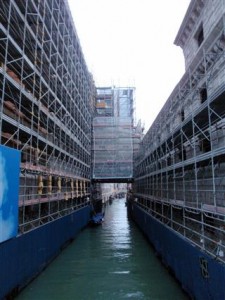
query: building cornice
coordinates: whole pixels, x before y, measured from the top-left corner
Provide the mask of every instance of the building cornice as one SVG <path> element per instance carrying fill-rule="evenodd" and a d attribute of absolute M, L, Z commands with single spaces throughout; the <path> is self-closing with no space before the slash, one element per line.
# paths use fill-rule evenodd
<path fill-rule="evenodd" d="M 198 21 L 198 19 L 201 13 L 202 9 L 204 5 L 204 0 L 192 0 L 190 3 L 182 23 L 176 37 L 174 41 L 174 44 L 181 47 L 182 49 L 185 44 L 191 33 L 192 32 L 195 25 Z"/>

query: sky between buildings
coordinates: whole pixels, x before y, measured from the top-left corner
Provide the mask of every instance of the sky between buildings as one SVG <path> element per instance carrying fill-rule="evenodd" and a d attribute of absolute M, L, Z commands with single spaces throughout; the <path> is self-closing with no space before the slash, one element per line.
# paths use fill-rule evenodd
<path fill-rule="evenodd" d="M 175 38 L 187 9 L 191 0 L 79 0 L 68 0 L 71 11 L 87 65 L 94 78 L 96 86 L 132 86 L 136 87 L 136 120 L 141 119 L 147 130 L 153 122 L 161 108 L 184 73 L 184 62 L 182 50 L 173 44 Z"/>

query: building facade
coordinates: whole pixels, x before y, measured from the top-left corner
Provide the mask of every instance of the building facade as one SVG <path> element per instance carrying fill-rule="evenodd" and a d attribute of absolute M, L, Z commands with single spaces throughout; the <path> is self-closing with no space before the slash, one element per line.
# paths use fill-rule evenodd
<path fill-rule="evenodd" d="M 0 48 L 0 77 L 1 109 L 0 122 L 1 130 L 0 134 L 1 144 L 21 151 L 19 206 L 19 226 L 21 233 L 68 212 L 75 207 L 78 199 L 83 202 L 88 190 L 91 174 L 90 170 L 91 158 L 91 132 L 92 110 L 94 95 L 94 83 L 86 65 L 68 6 L 67 1 L 42 1 L 3 1 L 1 5 Z"/>
<path fill-rule="evenodd" d="M 124 182 L 132 180 L 133 174 L 133 141 L 134 119 L 134 88 L 126 87 L 128 88 L 116 87 L 106 87 L 104 88 L 97 88 L 96 103 L 96 109 L 93 121 L 93 180 L 97 181 L 116 182 Z"/>
<path fill-rule="evenodd" d="M 94 104 L 95 90 L 92 76 L 88 71 L 70 11 L 66 0 L 46 0 L 38 1 L 28 0 L 18 1 L 1 1 L 0 10 L 0 165 L 1 180 L 0 211 L 0 298 L 4 299 L 8 295 L 13 296 L 52 260 L 69 241 L 88 223 L 90 216 L 91 145 L 91 128 Z M 6 228 L 11 230 L 4 236 Z"/>
<path fill-rule="evenodd" d="M 141 145 L 138 158 L 135 162 L 134 185 L 134 197 L 137 209 L 136 218 L 162 257 L 167 266 L 171 268 L 186 291 L 193 297 L 197 299 L 225 299 L 225 292 L 223 288 L 225 255 L 225 223 L 224 219 L 225 209 L 225 183 L 224 179 L 225 171 L 225 109 L 224 101 L 225 93 L 225 38 L 225 4 L 223 0 L 210 1 L 192 0 L 176 37 L 175 44 L 183 49 L 186 69 L 185 73 L 172 92 L 153 124 L 144 137 Z"/>

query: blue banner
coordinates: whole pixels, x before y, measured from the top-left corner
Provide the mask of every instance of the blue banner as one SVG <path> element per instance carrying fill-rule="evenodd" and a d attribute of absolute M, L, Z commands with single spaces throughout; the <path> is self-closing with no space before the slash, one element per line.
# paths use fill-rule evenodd
<path fill-rule="evenodd" d="M 20 163 L 20 151 L 14 149 L 0 145 L 0 243 L 9 239 L 16 236 L 18 231 L 18 214 L 19 192 L 19 185 Z"/>

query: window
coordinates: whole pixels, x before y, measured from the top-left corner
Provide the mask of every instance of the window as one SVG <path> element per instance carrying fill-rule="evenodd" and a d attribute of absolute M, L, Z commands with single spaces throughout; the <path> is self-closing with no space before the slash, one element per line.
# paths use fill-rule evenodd
<path fill-rule="evenodd" d="M 211 151 L 211 144 L 209 139 L 205 138 L 204 137 L 201 141 L 201 145 L 200 143 L 201 147 L 201 151 L 204 153 Z"/>
<path fill-rule="evenodd" d="M 198 47 L 200 47 L 200 46 L 202 43 L 204 39 L 204 35 L 203 28 L 202 23 L 196 33 L 195 38 L 197 42 Z"/>
<path fill-rule="evenodd" d="M 200 100 L 202 104 L 203 103 L 207 100 L 207 91 L 206 87 L 202 87 L 199 92 L 200 96 Z"/>
<path fill-rule="evenodd" d="M 182 123 L 183 122 L 185 118 L 185 114 L 183 108 L 180 113 L 181 119 Z"/>

